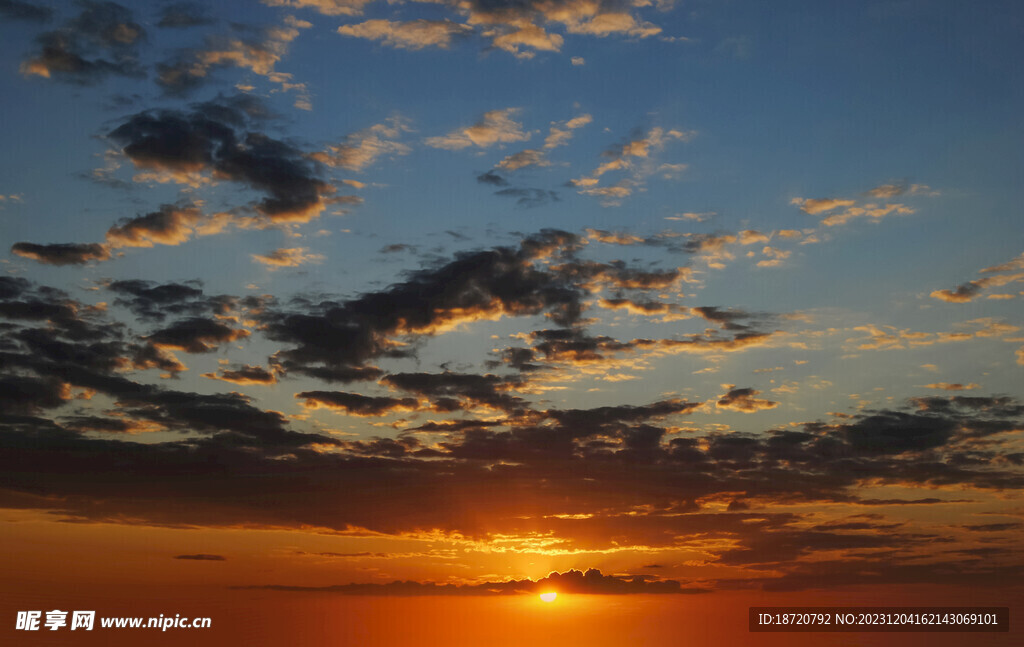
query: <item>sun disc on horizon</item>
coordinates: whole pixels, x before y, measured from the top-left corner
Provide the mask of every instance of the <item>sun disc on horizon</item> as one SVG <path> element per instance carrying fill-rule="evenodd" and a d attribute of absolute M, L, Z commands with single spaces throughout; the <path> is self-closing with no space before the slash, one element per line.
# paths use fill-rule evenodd
<path fill-rule="evenodd" d="M 539 595 L 540 599 L 545 602 L 549 603 L 555 601 L 557 597 L 557 592 L 546 592 Z"/>

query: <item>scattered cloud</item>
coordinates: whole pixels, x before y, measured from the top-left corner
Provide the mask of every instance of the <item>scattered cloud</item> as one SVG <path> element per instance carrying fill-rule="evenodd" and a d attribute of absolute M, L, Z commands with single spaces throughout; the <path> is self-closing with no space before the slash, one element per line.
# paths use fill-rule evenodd
<path fill-rule="evenodd" d="M 446 50 L 455 39 L 469 35 L 473 31 L 470 26 L 448 20 L 429 20 L 421 19 L 402 22 L 378 19 L 356 24 L 342 26 L 337 29 L 338 33 L 345 36 L 381 41 L 383 45 L 403 49 L 418 50 L 427 47 L 438 47 Z"/>
<path fill-rule="evenodd" d="M 458 150 L 474 146 L 481 148 L 486 148 L 494 145 L 529 140 L 530 134 L 523 131 L 521 123 L 514 121 L 513 117 L 521 110 L 517 108 L 508 108 L 486 112 L 477 123 L 466 128 L 454 130 L 447 135 L 427 138 L 424 142 L 429 146 L 449 150 Z"/>
<path fill-rule="evenodd" d="M 325 258 L 322 254 L 310 253 L 308 249 L 303 247 L 295 248 L 280 248 L 264 254 L 252 254 L 251 256 L 254 261 L 266 266 L 271 271 L 287 267 L 297 267 L 305 264 L 322 262 Z"/>

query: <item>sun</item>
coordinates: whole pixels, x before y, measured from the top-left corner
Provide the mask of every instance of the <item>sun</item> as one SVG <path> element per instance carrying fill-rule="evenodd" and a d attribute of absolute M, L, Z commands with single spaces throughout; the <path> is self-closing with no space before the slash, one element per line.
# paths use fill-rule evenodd
<path fill-rule="evenodd" d="M 542 601 L 550 603 L 555 601 L 557 597 L 557 592 L 546 592 L 539 595 Z"/>

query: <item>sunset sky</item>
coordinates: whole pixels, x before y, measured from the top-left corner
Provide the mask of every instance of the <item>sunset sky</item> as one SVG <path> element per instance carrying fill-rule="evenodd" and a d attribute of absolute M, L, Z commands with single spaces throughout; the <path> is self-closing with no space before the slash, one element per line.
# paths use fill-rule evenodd
<path fill-rule="evenodd" d="M 495 645 L 854 645 L 963 644 L 964 634 L 747 634 L 749 605 L 1019 605 L 1024 573 L 1024 226 L 1024 6 L 1015 1 L 757 2 L 753 0 L 237 0 L 212 3 L 0 0 L 0 263 L 0 492 L 3 635 L 12 637 L 16 610 L 95 609 L 99 615 L 211 615 L 215 627 L 188 644 Z M 111 632 L 15 635 L 23 644 L 139 644 L 137 634 Z M 976 644 L 1015 644 L 1017 633 L 972 635 Z M 152 644 L 182 644 L 172 630 Z"/>

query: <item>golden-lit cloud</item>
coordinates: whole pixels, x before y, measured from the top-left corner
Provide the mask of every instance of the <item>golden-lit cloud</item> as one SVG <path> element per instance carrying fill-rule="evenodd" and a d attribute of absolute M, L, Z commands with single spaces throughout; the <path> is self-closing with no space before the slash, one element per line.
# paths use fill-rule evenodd
<path fill-rule="evenodd" d="M 751 388 L 733 388 L 733 385 L 724 385 L 729 391 L 718 399 L 715 406 L 722 409 L 727 409 L 747 413 L 753 413 L 764 410 L 772 409 L 778 406 L 778 402 L 762 399 L 754 398 L 761 393 Z"/>
<path fill-rule="evenodd" d="M 450 150 L 458 150 L 473 146 L 485 148 L 498 144 L 525 141 L 530 138 L 530 134 L 523 131 L 522 124 L 511 118 L 521 110 L 517 108 L 507 108 L 486 112 L 480 121 L 471 126 L 453 131 L 447 135 L 427 138 L 425 142 L 428 146 Z"/>
<path fill-rule="evenodd" d="M 322 254 L 310 253 L 307 248 L 300 247 L 296 248 L 280 248 L 264 254 L 252 254 L 251 256 L 254 261 L 268 267 L 271 271 L 287 267 L 295 267 L 310 263 L 321 263 L 325 258 Z"/>
<path fill-rule="evenodd" d="M 260 366 L 244 365 L 235 369 L 222 369 L 216 373 L 203 373 L 202 377 L 231 383 L 241 385 L 271 385 L 277 383 L 277 373 L 267 370 Z"/>
<path fill-rule="evenodd" d="M 66 265 L 81 265 L 94 261 L 105 261 L 111 258 L 110 248 L 106 245 L 95 243 L 74 243 L 40 244 L 25 242 L 20 242 L 12 245 L 11 252 L 16 255 L 34 260 L 40 263 L 59 266 Z"/>
<path fill-rule="evenodd" d="M 676 128 L 666 129 L 659 127 L 653 127 L 643 136 L 613 147 L 603 153 L 607 160 L 601 163 L 589 174 L 570 180 L 570 184 L 579 188 L 578 193 L 600 197 L 603 206 L 617 206 L 637 188 L 642 189 L 646 178 L 662 170 L 663 174 L 671 166 L 674 170 L 669 175 L 682 170 L 685 165 L 662 165 L 654 164 L 653 156 L 663 150 L 668 143 L 674 141 L 689 142 L 696 134 L 692 131 L 684 131 Z M 606 186 L 599 186 L 602 176 L 610 172 L 623 172 L 628 171 L 631 176 L 622 178 L 612 185 Z"/>
<path fill-rule="evenodd" d="M 185 206 L 165 205 L 157 211 L 133 218 L 123 220 L 108 230 L 106 237 L 108 244 L 112 247 L 152 247 L 156 244 L 167 245 L 179 245 L 189 240 L 195 232 L 195 227 L 202 217 L 202 213 L 198 207 L 190 205 Z"/>
<path fill-rule="evenodd" d="M 549 166 L 550 162 L 546 160 L 545 151 L 534 149 L 527 149 L 506 157 L 496 165 L 496 168 L 513 171 L 529 166 Z"/>
<path fill-rule="evenodd" d="M 856 202 L 856 200 L 827 198 L 823 199 L 808 199 L 796 197 L 791 200 L 791 204 L 799 206 L 800 209 L 811 215 L 815 215 L 841 207 L 848 207 L 853 206 Z"/>
<path fill-rule="evenodd" d="M 972 390 L 980 388 L 979 384 L 973 383 L 964 384 L 958 383 L 954 383 L 941 382 L 924 385 L 925 388 L 949 391 L 953 391 Z"/>
<path fill-rule="evenodd" d="M 325 15 L 334 16 L 343 15 L 347 16 L 361 14 L 365 6 L 373 0 L 262 0 L 263 4 L 271 6 L 305 9 L 305 8 L 314 9 Z"/>
<path fill-rule="evenodd" d="M 402 22 L 378 19 L 356 24 L 342 26 L 337 29 L 338 33 L 345 36 L 381 41 L 385 45 L 397 48 L 416 50 L 431 47 L 448 48 L 455 38 L 467 35 L 472 32 L 472 27 L 447 20 L 429 20 L 421 19 Z"/>
<path fill-rule="evenodd" d="M 1024 254 L 1021 255 L 1008 262 L 979 270 L 980 274 L 993 274 L 960 285 L 953 289 L 942 289 L 931 292 L 930 297 L 951 303 L 966 303 L 975 299 L 985 290 L 991 287 L 999 287 L 1016 282 L 1024 281 L 1024 272 L 1013 272 L 1024 269 Z"/>
<path fill-rule="evenodd" d="M 324 151 L 311 154 L 311 158 L 326 165 L 356 171 L 362 171 L 384 156 L 406 155 L 411 151 L 410 147 L 396 140 L 404 133 L 410 130 L 407 121 L 397 116 L 368 128 L 349 135 L 338 145 L 330 146 Z M 361 189 L 364 185 L 356 181 L 353 186 Z"/>

